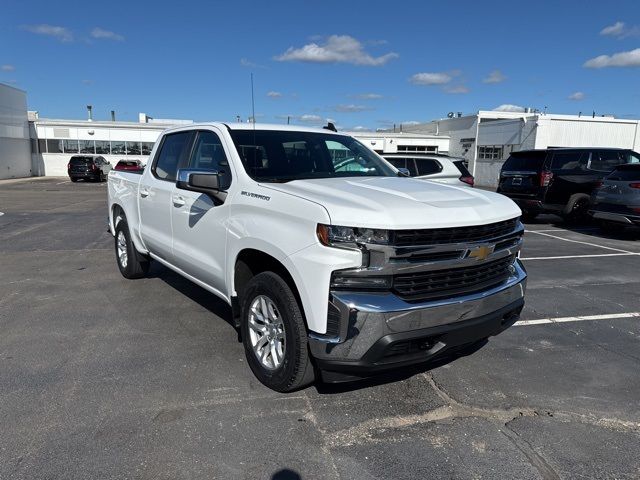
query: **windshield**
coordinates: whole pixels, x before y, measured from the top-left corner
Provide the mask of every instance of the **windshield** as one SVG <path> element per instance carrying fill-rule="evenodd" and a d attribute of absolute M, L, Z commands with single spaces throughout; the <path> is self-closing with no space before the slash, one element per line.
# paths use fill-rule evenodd
<path fill-rule="evenodd" d="M 254 180 L 265 182 L 283 182 L 301 179 L 372 176 L 397 176 L 396 171 L 373 152 L 353 138 L 348 136 L 310 132 L 259 130 L 229 130 L 246 171 Z"/>

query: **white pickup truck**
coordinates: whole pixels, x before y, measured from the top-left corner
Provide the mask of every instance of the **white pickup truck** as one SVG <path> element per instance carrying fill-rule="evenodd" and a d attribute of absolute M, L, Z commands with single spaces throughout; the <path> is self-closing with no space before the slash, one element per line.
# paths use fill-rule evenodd
<path fill-rule="evenodd" d="M 260 382 L 277 391 L 290 391 L 311 383 L 319 373 L 325 381 L 338 381 L 445 357 L 475 348 L 516 322 L 524 303 L 526 273 L 518 258 L 524 232 L 518 207 L 505 196 L 476 189 L 433 183 L 409 178 L 352 137 L 327 130 L 277 125 L 206 123 L 166 130 L 159 138 L 142 174 L 111 170 L 108 181 L 109 222 L 119 268 L 125 278 L 144 277 L 153 259 L 230 303 L 250 367 Z"/>

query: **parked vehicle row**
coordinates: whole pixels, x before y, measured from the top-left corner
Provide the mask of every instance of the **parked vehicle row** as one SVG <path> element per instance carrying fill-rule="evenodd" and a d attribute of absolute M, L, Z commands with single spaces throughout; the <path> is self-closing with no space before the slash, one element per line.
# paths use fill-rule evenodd
<path fill-rule="evenodd" d="M 290 126 L 208 123 L 174 128 L 161 133 L 142 175 L 122 170 L 111 171 L 108 184 L 109 225 L 114 238 L 117 264 L 124 278 L 144 277 L 153 259 L 223 299 L 231 306 L 234 323 L 241 333 L 248 365 L 260 382 L 277 391 L 290 391 L 311 383 L 317 375 L 328 381 L 349 379 L 427 361 L 480 345 L 515 323 L 524 305 L 526 272 L 518 257 L 524 232 L 519 209 L 507 196 L 468 187 L 456 179 L 452 185 L 409 178 L 354 138 L 326 130 Z"/>
<path fill-rule="evenodd" d="M 120 160 L 113 168 L 110 162 L 103 157 L 98 155 L 76 155 L 71 157 L 67 166 L 68 175 L 72 182 L 76 182 L 80 179 L 97 181 L 102 182 L 106 180 L 108 174 L 111 170 L 141 173 L 144 168 L 144 164 L 139 160 Z"/>
<path fill-rule="evenodd" d="M 558 149 L 534 150 L 513 152 L 502 167 L 497 191 L 512 199 L 521 207 L 524 217 L 530 219 L 541 213 L 554 213 L 560 215 L 570 222 L 586 217 L 590 208 L 591 196 L 595 188 L 599 186 L 605 177 L 621 164 L 640 164 L 640 154 L 627 149 L 583 148 L 556 148 Z"/>

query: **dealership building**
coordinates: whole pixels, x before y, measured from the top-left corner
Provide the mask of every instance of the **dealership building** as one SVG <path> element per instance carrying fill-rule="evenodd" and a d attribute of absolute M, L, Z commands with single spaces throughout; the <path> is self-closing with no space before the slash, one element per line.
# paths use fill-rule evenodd
<path fill-rule="evenodd" d="M 512 151 L 564 147 L 607 147 L 640 150 L 640 121 L 636 120 L 615 118 L 611 116 L 546 114 L 526 108 L 523 112 L 482 111 L 470 115 L 450 114 L 450 118 L 405 127 L 405 132 L 435 135 L 445 135 L 449 137 L 448 154 L 467 159 L 470 171 L 476 178 L 476 184 L 488 187 L 496 187 L 501 167 Z"/>
<path fill-rule="evenodd" d="M 479 186 L 496 187 L 501 166 L 512 151 L 556 147 L 610 147 L 640 150 L 640 121 L 609 116 L 557 115 L 526 109 L 521 112 L 489 111 L 482 110 L 470 115 L 450 113 L 448 118 L 412 125 L 403 125 L 399 131 L 347 132 L 378 153 L 438 153 L 465 158 Z M 110 121 L 93 121 L 90 106 L 86 120 L 72 120 L 40 118 L 37 112 L 27 112 L 26 92 L 0 83 L 0 179 L 30 176 L 66 176 L 68 159 L 75 154 L 100 154 L 114 164 L 121 159 L 139 159 L 146 162 L 155 141 L 164 129 L 174 126 L 194 123 L 190 120 L 155 119 L 143 113 L 139 114 L 138 122 L 117 122 L 113 111 Z"/>

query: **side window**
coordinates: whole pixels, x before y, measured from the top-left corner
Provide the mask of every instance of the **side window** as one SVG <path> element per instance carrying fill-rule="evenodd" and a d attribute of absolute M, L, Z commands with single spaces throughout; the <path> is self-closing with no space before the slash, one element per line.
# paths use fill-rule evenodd
<path fill-rule="evenodd" d="M 406 168 L 406 159 L 404 158 L 387 158 L 386 160 L 394 166 L 394 167 L 399 168 Z"/>
<path fill-rule="evenodd" d="M 219 138 L 214 132 L 208 131 L 200 131 L 197 138 L 193 152 L 189 164 L 189 168 L 217 171 L 221 173 L 228 172 L 228 161 L 221 142 Z"/>
<path fill-rule="evenodd" d="M 416 159 L 418 175 L 429 175 L 441 172 L 442 171 L 442 167 L 439 162 L 431 159 Z"/>
<path fill-rule="evenodd" d="M 556 152 L 553 156 L 551 167 L 552 171 L 574 171 L 579 170 L 580 166 L 580 162 L 581 152 Z"/>
<path fill-rule="evenodd" d="M 606 172 L 610 172 L 617 166 L 626 162 L 621 151 L 613 150 L 599 150 L 593 152 L 588 168 L 591 170 Z"/>
<path fill-rule="evenodd" d="M 187 131 L 167 135 L 165 136 L 160 149 L 157 155 L 152 171 L 157 178 L 168 181 L 176 181 L 178 167 L 186 164 L 190 150 L 191 142 L 193 135 L 192 131 Z"/>
<path fill-rule="evenodd" d="M 626 163 L 640 163 L 640 153 L 637 153 L 633 151 L 632 151 L 625 153 L 625 157 Z"/>

